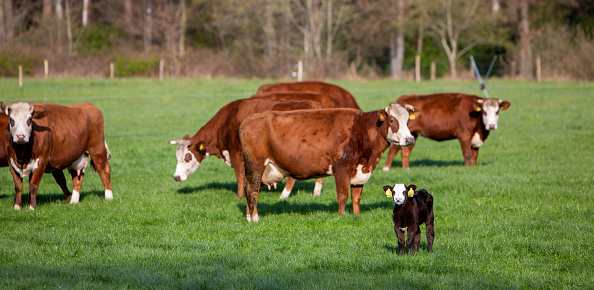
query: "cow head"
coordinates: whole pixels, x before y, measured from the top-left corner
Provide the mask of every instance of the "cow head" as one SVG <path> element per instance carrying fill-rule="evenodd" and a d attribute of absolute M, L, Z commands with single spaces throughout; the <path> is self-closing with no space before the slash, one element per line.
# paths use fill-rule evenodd
<path fill-rule="evenodd" d="M 9 116 L 9 129 L 14 143 L 20 144 L 24 144 L 29 142 L 33 130 L 34 106 L 27 103 L 22 102 L 18 102 L 11 105 L 6 106 L 2 103 L 2 108 L 5 114 Z"/>
<path fill-rule="evenodd" d="M 401 105 L 396 103 L 392 103 L 384 109 L 386 116 L 380 110 L 380 121 L 385 121 L 381 118 L 385 118 L 388 123 L 388 129 L 387 140 L 390 144 L 404 147 L 414 145 L 415 140 L 409 130 L 408 125 L 409 120 L 414 119 L 421 113 L 415 110 L 411 105 Z"/>
<path fill-rule="evenodd" d="M 482 120 L 486 130 L 496 130 L 498 127 L 499 111 L 508 109 L 510 105 L 509 102 L 498 99 L 488 99 L 478 98 L 473 105 L 473 111 L 482 112 Z"/>
<path fill-rule="evenodd" d="M 407 186 L 404 184 L 395 184 L 393 187 L 388 185 L 383 186 L 383 189 L 388 197 L 392 197 L 396 205 L 404 205 L 409 197 L 413 197 L 414 193 L 417 188 L 417 186 L 413 184 Z"/>
<path fill-rule="evenodd" d="M 168 143 L 178 146 L 176 152 L 177 163 L 176 170 L 173 176 L 176 181 L 185 181 L 190 174 L 194 173 L 199 166 L 201 161 L 208 156 L 208 154 L 205 149 L 205 146 L 203 142 L 198 142 L 192 141 L 189 135 L 185 135 L 183 139 L 179 140 L 171 141 Z"/>

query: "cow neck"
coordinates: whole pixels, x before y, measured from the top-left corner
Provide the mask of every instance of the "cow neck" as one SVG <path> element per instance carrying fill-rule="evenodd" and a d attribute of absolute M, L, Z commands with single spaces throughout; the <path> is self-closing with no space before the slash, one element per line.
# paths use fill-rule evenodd
<path fill-rule="evenodd" d="M 387 118 L 378 126 L 378 117 L 381 111 L 382 110 L 376 110 L 378 111 L 364 112 L 362 118 L 366 120 L 360 123 L 365 127 L 368 134 L 369 141 L 376 145 L 374 148 L 379 150 L 380 154 L 384 152 L 390 145 L 387 139 L 389 124 Z"/>
<path fill-rule="evenodd" d="M 14 156 L 10 156 L 17 160 L 16 161 L 17 165 L 19 165 L 20 169 L 22 170 L 24 165 L 29 164 L 31 160 L 35 157 L 33 153 L 34 136 L 32 133 L 31 135 L 28 143 L 22 144 L 12 143 L 13 151 Z"/>
<path fill-rule="evenodd" d="M 193 143 L 204 142 L 206 152 L 210 155 L 214 155 L 220 158 L 222 157 L 220 148 L 219 147 L 218 136 L 220 129 L 221 131 L 221 126 L 220 122 L 215 121 L 216 114 L 215 117 L 205 124 L 191 139 Z"/>

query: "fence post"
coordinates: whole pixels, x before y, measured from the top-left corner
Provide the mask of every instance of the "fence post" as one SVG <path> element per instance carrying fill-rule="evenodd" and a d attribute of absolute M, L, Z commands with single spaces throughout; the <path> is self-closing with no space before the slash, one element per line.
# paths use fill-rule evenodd
<path fill-rule="evenodd" d="M 113 85 L 114 79 L 114 69 L 115 71 L 114 63 L 112 62 L 110 62 L 110 81 Z"/>
<path fill-rule="evenodd" d="M 415 60 L 415 82 L 418 83 L 421 81 L 421 77 L 420 66 L 421 57 L 420 55 L 416 55 Z"/>
<path fill-rule="evenodd" d="M 536 80 L 539 84 L 541 81 L 541 60 L 540 55 L 537 55 L 536 60 Z"/>
<path fill-rule="evenodd" d="M 300 60 L 299 59 L 298 64 L 297 81 L 300 82 L 303 80 L 303 62 L 304 61 Z"/>
<path fill-rule="evenodd" d="M 432 61 L 430 67 L 430 80 L 433 81 L 436 79 L 436 65 L 435 61 Z"/>
<path fill-rule="evenodd" d="M 514 79 L 516 75 L 515 76 L 516 68 L 516 62 L 513 60 L 512 59 L 510 66 L 510 75 L 512 79 Z"/>
<path fill-rule="evenodd" d="M 164 61 L 161 57 L 159 64 L 159 80 L 162 81 L 163 81 L 164 77 Z"/>
<path fill-rule="evenodd" d="M 20 65 L 18 66 L 19 72 L 19 87 L 22 87 L 23 85 L 23 72 L 22 65 Z"/>
<path fill-rule="evenodd" d="M 49 64 L 47 59 L 45 59 L 44 62 L 44 77 L 47 78 L 49 74 Z"/>

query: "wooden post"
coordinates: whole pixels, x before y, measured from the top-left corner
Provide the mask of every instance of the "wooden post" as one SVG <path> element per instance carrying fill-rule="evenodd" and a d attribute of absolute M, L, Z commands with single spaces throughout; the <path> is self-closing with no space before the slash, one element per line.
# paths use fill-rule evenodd
<path fill-rule="evenodd" d="M 432 61 L 430 67 L 430 80 L 433 81 L 436 79 L 436 65 L 435 61 Z"/>
<path fill-rule="evenodd" d="M 159 80 L 162 81 L 163 81 L 164 75 L 164 61 L 161 57 L 159 64 Z"/>
<path fill-rule="evenodd" d="M 516 62 L 512 60 L 510 64 L 510 75 L 512 79 L 515 78 L 516 74 L 515 76 L 516 68 Z"/>
<path fill-rule="evenodd" d="M 415 60 L 415 82 L 418 83 L 421 81 L 421 77 L 420 64 L 421 59 L 420 55 L 416 55 Z"/>
<path fill-rule="evenodd" d="M 49 74 L 49 64 L 47 59 L 45 59 L 44 62 L 44 77 L 47 78 Z"/>
<path fill-rule="evenodd" d="M 541 60 L 540 55 L 537 55 L 536 60 L 536 80 L 539 84 L 541 81 Z"/>
<path fill-rule="evenodd" d="M 303 62 L 304 61 L 300 60 L 299 59 L 298 64 L 297 81 L 300 82 L 303 80 Z"/>
<path fill-rule="evenodd" d="M 110 81 L 113 85 L 114 79 L 114 73 L 115 69 L 114 64 L 113 62 L 110 62 Z"/>
<path fill-rule="evenodd" d="M 22 87 L 23 85 L 23 72 L 22 65 L 20 65 L 18 66 L 19 72 L 19 87 Z"/>

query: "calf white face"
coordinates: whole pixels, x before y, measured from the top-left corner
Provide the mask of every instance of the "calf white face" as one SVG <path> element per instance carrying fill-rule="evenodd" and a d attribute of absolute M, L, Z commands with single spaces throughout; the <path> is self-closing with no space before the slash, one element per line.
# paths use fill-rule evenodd
<path fill-rule="evenodd" d="M 499 113 L 500 109 L 505 110 L 509 107 L 509 102 L 505 102 L 501 100 L 497 99 L 478 99 L 477 102 L 483 105 L 477 110 L 482 110 L 482 120 L 486 130 L 497 130 L 498 126 Z"/>
<path fill-rule="evenodd" d="M 10 117 L 10 124 L 9 126 L 11 135 L 14 143 L 23 144 L 28 143 L 30 139 L 32 131 L 32 121 L 34 109 L 34 106 L 27 103 L 19 102 L 5 107 L 5 114 Z"/>
<path fill-rule="evenodd" d="M 388 116 L 388 122 L 390 122 L 387 137 L 387 141 L 393 145 L 402 146 L 404 147 L 414 145 L 415 140 L 409 130 L 408 126 L 408 122 L 411 117 L 416 115 L 410 115 L 414 110 L 413 106 L 408 105 L 402 106 L 396 103 L 392 103 L 384 109 Z"/>
<path fill-rule="evenodd" d="M 395 184 L 392 190 L 393 190 L 393 199 L 396 205 L 401 205 L 405 202 L 406 196 L 405 198 L 406 186 L 403 184 Z"/>
<path fill-rule="evenodd" d="M 196 157 L 196 156 L 190 149 L 193 143 L 189 140 L 181 139 L 183 140 L 171 141 L 170 144 L 178 145 L 176 152 L 177 163 L 176 170 L 173 176 L 176 181 L 185 181 L 190 174 L 194 173 L 199 166 L 200 162 Z"/>

